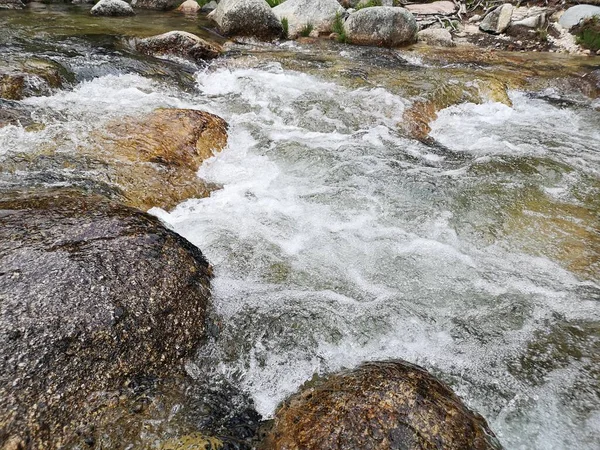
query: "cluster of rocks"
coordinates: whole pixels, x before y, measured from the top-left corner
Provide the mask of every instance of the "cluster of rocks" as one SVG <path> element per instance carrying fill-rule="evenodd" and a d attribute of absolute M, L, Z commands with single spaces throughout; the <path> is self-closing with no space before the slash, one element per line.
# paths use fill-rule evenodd
<path fill-rule="evenodd" d="M 195 0 L 101 0 L 91 8 L 91 14 L 101 16 L 133 16 L 136 9 L 165 10 L 176 9 L 185 14 L 207 14 L 221 34 L 228 37 L 243 37 L 271 40 L 286 38 L 294 39 L 305 36 L 317 37 L 324 36 L 343 42 L 360 45 L 397 47 L 420 41 L 436 46 L 454 46 L 458 44 L 469 44 L 506 50 L 561 51 L 573 53 L 590 53 L 579 46 L 570 30 L 582 19 L 600 14 L 600 7 L 592 5 L 577 5 L 565 11 L 548 6 L 516 7 L 511 3 L 502 4 L 489 10 L 469 11 L 465 2 L 439 0 L 428 3 L 404 4 L 393 0 L 286 0 L 272 7 L 264 0 L 215 0 L 199 3 Z M 25 4 L 20 0 L 0 0 L 0 8 L 22 8 Z M 78 3 L 90 0 L 72 0 Z"/>
<path fill-rule="evenodd" d="M 472 43 L 510 50 L 542 50 L 575 53 L 591 53 L 577 45 L 576 38 L 570 31 L 581 21 L 600 14 L 600 7 L 591 5 L 576 5 L 564 11 L 556 8 L 539 6 L 525 7 L 516 7 L 509 3 L 505 3 L 494 8 L 483 15 L 475 14 L 471 16 L 456 36 Z"/>

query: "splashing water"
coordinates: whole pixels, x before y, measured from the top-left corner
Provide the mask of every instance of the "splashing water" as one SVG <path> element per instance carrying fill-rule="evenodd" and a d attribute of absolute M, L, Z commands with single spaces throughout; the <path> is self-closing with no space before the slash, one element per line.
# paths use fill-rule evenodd
<path fill-rule="evenodd" d="M 402 358 L 425 366 L 449 383 L 469 405 L 484 414 L 507 449 L 591 449 L 600 446 L 599 364 L 600 294 L 598 267 L 599 113 L 588 107 L 564 109 L 513 91 L 513 108 L 494 103 L 459 105 L 442 110 L 430 133 L 442 145 L 428 146 L 404 136 L 396 126 L 410 102 L 379 86 L 354 90 L 270 63 L 255 69 L 213 69 L 197 73 L 197 92 L 187 93 L 135 75 L 108 75 L 80 83 L 72 92 L 24 100 L 41 114 L 47 128 L 32 134 L 13 126 L 0 130 L 0 152 L 31 151 L 49 141 L 60 141 L 64 151 L 84 141 L 89 132 L 109 120 L 162 107 L 201 108 L 220 115 L 230 123 L 228 148 L 205 163 L 198 175 L 223 187 L 209 198 L 188 200 L 169 213 L 155 208 L 151 211 L 204 251 L 215 269 L 213 301 L 223 325 L 219 338 L 200 350 L 195 363 L 204 372 L 211 370 L 235 380 L 254 397 L 258 411 L 268 418 L 282 400 L 315 373 L 354 366 L 367 359 Z M 545 220 L 557 211 L 568 224 Z M 573 247 L 567 238 L 584 244 Z"/>
<path fill-rule="evenodd" d="M 229 147 L 202 166 L 199 176 L 224 186 L 207 199 L 187 201 L 171 212 L 152 211 L 206 252 L 215 267 L 214 301 L 224 326 L 219 342 L 200 352 L 198 365 L 214 366 L 238 381 L 252 394 L 261 413 L 270 417 L 277 404 L 315 373 L 355 366 L 362 361 L 398 357 L 427 366 L 450 383 L 469 404 L 487 416 L 507 448 L 595 448 L 599 442 L 595 432 L 599 425 L 597 356 L 600 291 L 595 279 L 582 281 L 557 261 L 524 251 L 509 239 L 519 232 L 481 239 L 480 227 L 501 226 L 503 218 L 489 217 L 489 209 L 513 200 L 513 193 L 537 184 L 577 203 L 572 192 L 596 193 L 599 185 L 586 181 L 598 172 L 598 114 L 588 111 L 565 111 L 514 92 L 513 108 L 491 103 L 478 106 L 467 104 L 446 109 L 433 125 L 432 135 L 448 148 L 442 151 L 403 137 L 395 127 L 408 102 L 380 88 L 351 90 L 273 65 L 262 69 L 221 70 L 197 75 L 202 103 L 231 123 Z M 516 158 L 514 173 L 474 175 L 473 168 L 488 167 L 490 171 L 506 156 Z M 518 163 L 539 169 L 520 171 Z M 487 191 L 491 184 L 495 188 L 493 197 Z M 464 196 L 473 196 L 466 208 Z"/>

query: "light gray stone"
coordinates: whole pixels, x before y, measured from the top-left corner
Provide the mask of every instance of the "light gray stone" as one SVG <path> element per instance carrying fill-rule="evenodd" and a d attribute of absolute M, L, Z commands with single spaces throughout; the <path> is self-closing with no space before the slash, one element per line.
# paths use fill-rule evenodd
<path fill-rule="evenodd" d="M 201 11 L 203 13 L 209 13 L 216 9 L 218 5 L 218 3 L 214 0 L 213 0 L 202 6 Z"/>
<path fill-rule="evenodd" d="M 455 12 L 457 8 L 453 2 L 449 1 L 441 0 L 443 1 L 436 1 L 431 3 L 417 4 L 408 4 L 405 8 L 411 12 L 416 15 L 440 15 L 438 14 L 446 15 L 451 14 Z"/>
<path fill-rule="evenodd" d="M 455 46 L 455 43 L 453 42 L 451 33 L 447 29 L 443 28 L 426 28 L 426 29 L 419 31 L 417 35 L 419 41 L 423 41 L 430 45 L 438 46 L 451 47 Z"/>
<path fill-rule="evenodd" d="M 170 10 L 174 9 L 180 5 L 184 0 L 132 0 L 131 4 L 134 8 L 156 10 Z"/>
<path fill-rule="evenodd" d="M 360 45 L 371 45 L 393 47 L 409 44 L 415 42 L 418 28 L 413 14 L 404 8 L 398 7 L 372 7 L 359 10 L 351 14 L 344 24 L 349 42 Z"/>
<path fill-rule="evenodd" d="M 311 24 L 317 33 L 330 33 L 337 14 L 344 15 L 345 11 L 336 0 L 288 0 L 272 9 L 279 20 L 287 17 L 288 23 L 288 37 L 295 38 L 306 24 Z"/>
<path fill-rule="evenodd" d="M 503 4 L 488 13 L 484 18 L 479 27 L 483 31 L 490 33 L 497 34 L 503 33 L 507 29 L 510 24 L 514 7 L 510 4 Z"/>
<path fill-rule="evenodd" d="M 131 16 L 136 14 L 129 4 L 122 0 L 101 0 L 95 5 L 94 5 L 90 11 L 91 14 L 95 16 Z"/>
<path fill-rule="evenodd" d="M 600 16 L 600 6 L 584 5 L 578 5 L 570 8 L 566 10 L 559 20 L 560 25 L 568 30 L 578 24 L 581 20 L 593 17 L 593 16 L 598 15 Z"/>
<path fill-rule="evenodd" d="M 196 0 L 186 0 L 185 2 L 180 5 L 177 9 L 177 10 L 186 14 L 197 14 L 201 9 L 200 5 L 198 4 Z"/>
<path fill-rule="evenodd" d="M 209 14 L 208 18 L 214 21 L 222 33 L 229 36 L 243 36 L 254 37 L 267 40 L 281 37 L 283 30 L 281 23 L 268 4 L 263 0 L 221 0 L 216 9 Z"/>

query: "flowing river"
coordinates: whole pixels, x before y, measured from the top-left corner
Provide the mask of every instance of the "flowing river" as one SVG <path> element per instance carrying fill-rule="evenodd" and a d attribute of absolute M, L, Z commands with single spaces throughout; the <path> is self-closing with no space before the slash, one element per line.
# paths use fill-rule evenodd
<path fill-rule="evenodd" d="M 204 252 L 214 268 L 213 301 L 222 331 L 188 365 L 189 372 L 214 372 L 229 378 L 251 395 L 259 412 L 268 418 L 280 402 L 316 373 L 352 367 L 366 360 L 402 358 L 426 367 L 451 385 L 467 404 L 484 415 L 506 449 L 594 449 L 600 446 L 600 106 L 598 101 L 549 84 L 510 86 L 502 103 L 491 97 L 442 106 L 430 124 L 429 140 L 415 139 L 399 125 L 413 104 L 440 85 L 471 86 L 465 80 L 487 77 L 495 63 L 451 62 L 414 51 L 365 50 L 330 44 L 285 44 L 277 48 L 235 46 L 231 56 L 200 68 L 179 62 L 139 59 L 118 45 L 121 28 L 101 35 L 55 6 L 56 26 L 42 34 L 24 25 L 35 14 L 16 13 L 0 17 L 5 50 L 49 58 L 69 67 L 75 77 L 70 87 L 21 101 L 45 128 L 30 130 L 11 125 L 0 129 L 0 158 L 51 150 L 69 155 L 107 121 L 167 107 L 202 109 L 223 117 L 229 124 L 229 145 L 202 166 L 198 176 L 221 187 L 208 198 L 186 200 L 170 212 L 155 207 L 150 211 Z M 145 28 L 127 32 L 153 34 L 172 26 L 170 16 L 150 15 Z M 61 167 L 43 185 L 77 184 L 72 169 Z M 573 62 L 569 58 L 546 55 L 546 68 Z M 515 64 L 508 55 L 498 62 L 498 77 Z M 591 63 L 577 62 L 577 71 Z"/>

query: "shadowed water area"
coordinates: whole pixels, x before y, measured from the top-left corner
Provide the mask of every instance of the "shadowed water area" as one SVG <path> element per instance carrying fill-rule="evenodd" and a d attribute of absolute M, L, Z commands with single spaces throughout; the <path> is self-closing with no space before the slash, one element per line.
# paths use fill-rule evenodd
<path fill-rule="evenodd" d="M 97 138 L 115 123 L 148 114 L 158 108 L 193 108 L 217 114 L 229 123 L 227 147 L 203 164 L 197 174 L 211 187 L 209 196 L 149 210 L 203 251 L 215 271 L 212 300 L 221 328 L 185 367 L 194 378 L 224 377 L 250 395 L 264 418 L 313 374 L 354 367 L 364 361 L 399 358 L 424 366 L 449 384 L 469 406 L 484 415 L 506 449 L 594 449 L 600 446 L 600 64 L 595 58 L 416 47 L 398 50 L 351 47 L 327 41 L 302 41 L 277 45 L 228 44 L 226 55 L 202 66 L 174 58 L 159 59 L 136 54 L 129 39 L 180 29 L 223 42 L 208 30 L 206 20 L 168 13 L 141 12 L 134 18 L 91 18 L 84 7 L 38 5 L 25 11 L 0 11 L 0 67 L 20 67 L 31 59 L 58 64 L 62 88 L 48 86 L 29 98 L 0 102 L 0 108 L 25 119 L 0 129 L 0 189 L 77 186 L 120 200 L 127 196 L 116 171 L 99 153 L 111 151 Z"/>

